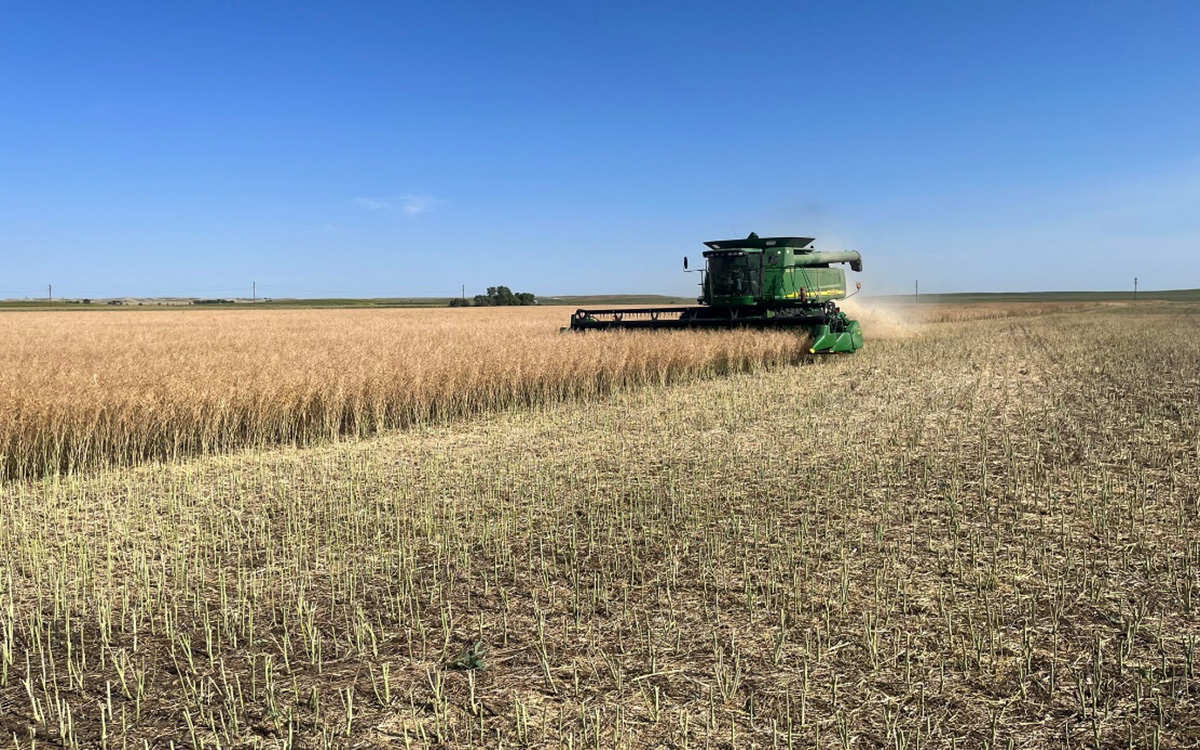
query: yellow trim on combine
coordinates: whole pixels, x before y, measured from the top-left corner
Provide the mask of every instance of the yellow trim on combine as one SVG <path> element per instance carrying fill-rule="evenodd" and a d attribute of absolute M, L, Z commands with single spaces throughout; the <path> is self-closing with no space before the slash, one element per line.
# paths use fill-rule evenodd
<path fill-rule="evenodd" d="M 841 294 L 846 294 L 844 289 L 819 289 L 807 293 L 813 296 Z M 800 291 L 796 291 L 782 296 L 786 299 L 799 298 L 801 297 Z"/>

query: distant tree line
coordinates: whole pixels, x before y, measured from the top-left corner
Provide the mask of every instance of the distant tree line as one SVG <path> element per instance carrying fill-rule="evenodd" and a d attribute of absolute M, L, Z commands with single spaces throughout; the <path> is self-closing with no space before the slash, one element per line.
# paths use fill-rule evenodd
<path fill-rule="evenodd" d="M 449 306 L 453 307 L 476 306 L 520 306 L 537 304 L 534 293 L 522 292 L 513 293 L 508 286 L 496 286 L 488 288 L 486 294 L 475 295 L 473 299 L 469 300 L 462 298 L 454 298 L 450 300 Z"/>

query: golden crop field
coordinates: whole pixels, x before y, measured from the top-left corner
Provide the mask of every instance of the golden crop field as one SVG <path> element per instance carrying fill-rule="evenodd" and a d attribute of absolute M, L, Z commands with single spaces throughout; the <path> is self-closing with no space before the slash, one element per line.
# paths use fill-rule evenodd
<path fill-rule="evenodd" d="M 669 341 L 625 334 L 583 337 L 559 334 L 569 309 L 488 309 L 388 310 L 158 311 L 7 314 L 0 316 L 0 453 L 4 476 L 21 477 L 253 446 L 373 433 L 381 429 L 426 423 L 501 408 L 598 395 L 630 385 L 674 382 L 691 377 L 723 374 L 799 360 L 804 350 L 795 337 L 775 333 L 680 335 Z"/>
<path fill-rule="evenodd" d="M 0 426 L 7 478 L 0 487 L 0 737 L 15 748 L 456 747 L 621 748 L 1189 748 L 1200 740 L 1200 309 L 1152 302 L 1142 305 L 940 307 L 898 312 L 862 311 L 868 346 L 856 355 L 811 360 L 791 335 L 742 332 L 561 336 L 561 310 L 8 313 L 0 316 Z"/>
<path fill-rule="evenodd" d="M 457 309 L 79 312 L 34 312 L 0 315 L 0 477 L 19 478 L 258 446 L 352 436 L 510 407 L 601 395 L 628 386 L 656 384 L 796 363 L 806 358 L 803 342 L 786 333 L 660 334 L 671 340 L 624 333 L 582 337 L 558 333 L 570 313 L 563 309 Z M 919 314 L 940 319 L 1008 316 L 1015 308 L 982 305 L 968 308 L 928 307 Z M 899 329 L 885 316 L 886 336 Z M 1053 304 L 1021 311 L 1060 309 Z"/>

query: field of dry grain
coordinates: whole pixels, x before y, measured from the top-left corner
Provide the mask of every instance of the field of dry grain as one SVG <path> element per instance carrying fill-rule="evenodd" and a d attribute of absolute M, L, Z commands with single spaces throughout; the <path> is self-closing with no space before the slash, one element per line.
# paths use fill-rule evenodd
<path fill-rule="evenodd" d="M 805 361 L 805 343 L 792 334 L 773 332 L 680 332 L 561 335 L 569 311 L 563 308 L 490 309 L 129 311 L 29 312 L 0 314 L 0 477 L 19 478 L 268 445 L 355 436 L 516 406 L 594 397 L 632 386 L 664 384 Z M 969 307 L 930 306 L 893 313 L 864 310 L 877 338 L 899 335 L 908 321 L 1002 317 L 1058 309 L 1062 306 L 979 306 Z"/>
<path fill-rule="evenodd" d="M 227 448 L 209 409 L 242 414 L 250 404 L 287 422 L 299 403 L 376 394 L 391 368 L 406 368 L 408 428 L 374 437 L 262 448 L 300 433 L 274 434 L 258 448 L 168 461 L 7 481 L 0 488 L 0 730 L 14 747 L 465 747 L 644 748 L 1193 747 L 1200 739 L 1200 616 L 1200 318 L 1194 308 L 1162 304 L 1079 308 L 864 312 L 869 346 L 857 355 L 807 361 L 775 337 L 752 334 L 561 337 L 545 328 L 554 311 L 493 311 L 504 325 L 490 329 L 387 316 L 389 311 L 304 313 L 267 322 L 254 312 L 15 315 L 0 318 L 6 343 L 0 402 L 25 404 L 6 439 L 54 412 L 52 435 L 90 408 L 93 429 L 117 403 L 125 426 L 153 425 L 157 413 L 187 425 L 187 404 L 215 436 L 197 450 Z M 434 420 L 430 394 L 505 394 Z M 327 423 L 324 436 L 356 433 Z"/>
<path fill-rule="evenodd" d="M 0 476 L 22 477 L 250 447 L 352 436 L 516 406 L 592 397 L 633 385 L 659 384 L 797 362 L 804 357 L 804 342 L 782 333 L 742 333 L 579 336 L 558 333 L 570 312 L 564 308 L 490 310 L 251 310 L 9 313 L 0 318 Z"/>

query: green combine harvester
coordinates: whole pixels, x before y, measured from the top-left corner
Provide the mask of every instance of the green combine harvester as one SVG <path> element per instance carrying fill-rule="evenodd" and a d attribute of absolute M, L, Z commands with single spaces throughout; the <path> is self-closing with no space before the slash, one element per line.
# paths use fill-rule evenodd
<path fill-rule="evenodd" d="M 700 307 L 617 309 L 578 309 L 571 317 L 570 330 L 706 328 L 797 328 L 811 335 L 811 353 L 853 352 L 863 347 L 861 325 L 840 311 L 835 301 L 848 297 L 844 270 L 830 265 L 847 262 L 853 271 L 862 272 L 862 259 L 857 251 L 819 252 L 811 247 L 814 237 L 759 237 L 753 233 L 745 239 L 712 241 L 704 243 L 709 249 L 703 252 L 708 267 L 702 271 Z"/>

